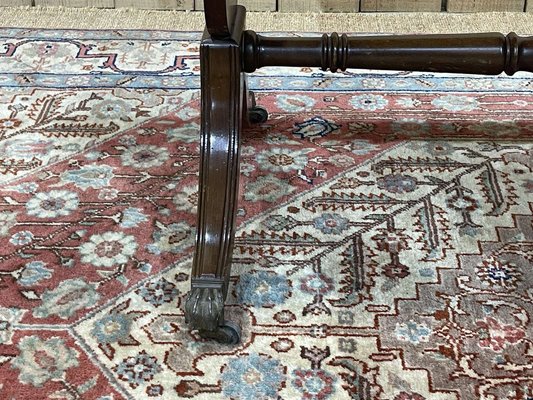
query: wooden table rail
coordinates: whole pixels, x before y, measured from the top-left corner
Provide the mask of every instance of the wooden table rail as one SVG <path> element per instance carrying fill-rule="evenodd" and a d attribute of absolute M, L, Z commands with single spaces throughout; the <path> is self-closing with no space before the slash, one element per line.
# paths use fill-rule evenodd
<path fill-rule="evenodd" d="M 205 4 L 207 28 L 200 47 L 202 108 L 201 113 L 201 157 L 196 250 L 192 269 L 191 290 L 185 302 L 185 316 L 190 325 L 203 337 L 226 343 L 237 343 L 240 339 L 239 325 L 224 319 L 224 303 L 228 291 L 238 195 L 240 138 L 243 123 L 264 122 L 268 116 L 266 110 L 256 106 L 253 96 L 246 88 L 246 73 L 265 66 L 285 66 L 318 67 L 335 71 L 350 68 L 370 68 L 471 73 L 497 75 L 504 71 L 510 74 L 520 71 L 533 72 L 533 37 L 520 37 L 512 33 L 506 36 L 498 33 L 453 35 L 387 36 L 363 36 L 351 37 L 335 34 L 312 38 L 265 37 L 245 29 L 245 9 L 231 1 L 207 0 Z"/>

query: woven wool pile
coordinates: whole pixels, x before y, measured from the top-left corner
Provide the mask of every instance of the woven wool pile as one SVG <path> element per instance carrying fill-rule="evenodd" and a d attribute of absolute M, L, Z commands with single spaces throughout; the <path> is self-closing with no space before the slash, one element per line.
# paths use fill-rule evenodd
<path fill-rule="evenodd" d="M 310 69 L 266 69 L 251 77 L 250 84 L 271 114 L 269 121 L 243 133 L 239 213 L 228 314 L 243 326 L 243 342 L 234 348 L 201 341 L 184 324 L 182 306 L 188 287 L 196 220 L 199 125 L 198 33 L 160 31 L 1 29 L 0 75 L 0 398 L 172 399 L 177 398 L 222 399 L 282 398 L 287 399 L 527 399 L 533 396 L 532 355 L 532 159 L 533 107 L 530 76 L 488 77 L 369 71 L 333 75 Z"/>

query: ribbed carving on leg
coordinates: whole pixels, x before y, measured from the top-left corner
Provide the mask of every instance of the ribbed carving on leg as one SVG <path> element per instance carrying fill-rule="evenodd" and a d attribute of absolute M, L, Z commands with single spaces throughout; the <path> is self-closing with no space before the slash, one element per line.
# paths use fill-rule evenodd
<path fill-rule="evenodd" d="M 497 75 L 505 72 L 510 75 L 520 71 L 533 72 L 533 37 L 521 37 L 513 33 L 506 36 L 500 33 L 437 35 L 367 35 L 350 37 L 345 34 L 325 34 L 320 37 L 278 37 L 264 36 L 246 30 L 243 34 L 242 49 L 243 71 L 252 72 L 261 67 L 270 66 L 319 67 L 325 70 L 337 71 L 353 68 L 463 73 Z"/>
<path fill-rule="evenodd" d="M 194 329 L 209 331 L 216 331 L 221 324 L 224 318 L 224 300 L 222 286 L 218 287 L 193 287 L 189 293 L 185 303 L 185 307 L 186 319 L 190 326 Z"/>
<path fill-rule="evenodd" d="M 325 34 L 322 37 L 322 62 L 321 69 L 325 71 L 329 70 L 336 73 L 338 70 L 345 71 L 348 67 L 347 63 L 348 59 L 349 45 L 348 36 L 345 34 L 340 35 L 337 33 L 332 33 L 331 35 Z"/>

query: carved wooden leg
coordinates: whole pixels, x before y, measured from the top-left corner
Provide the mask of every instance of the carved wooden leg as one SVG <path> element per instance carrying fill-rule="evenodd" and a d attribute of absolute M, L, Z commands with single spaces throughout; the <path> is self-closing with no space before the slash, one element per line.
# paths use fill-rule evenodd
<path fill-rule="evenodd" d="M 200 51 L 202 88 L 202 129 L 197 244 L 192 273 L 192 287 L 185 304 L 186 319 L 193 329 L 198 329 L 200 336 L 226 343 L 237 343 L 240 339 L 240 331 L 237 325 L 224 320 L 224 303 L 227 293 L 229 281 L 239 177 L 239 145 L 242 123 L 244 80 L 244 75 L 241 70 L 241 60 L 239 44 L 231 40 L 214 40 L 208 37 L 203 40 Z"/>

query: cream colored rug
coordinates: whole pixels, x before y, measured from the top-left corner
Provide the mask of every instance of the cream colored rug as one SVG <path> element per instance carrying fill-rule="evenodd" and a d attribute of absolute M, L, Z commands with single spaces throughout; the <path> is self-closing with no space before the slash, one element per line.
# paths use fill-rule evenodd
<path fill-rule="evenodd" d="M 370 14 L 296 13 L 269 13 L 249 12 L 248 17 L 248 27 L 257 31 L 319 31 L 413 33 L 450 33 L 492 31 L 507 32 L 514 31 L 521 34 L 533 34 L 533 13 L 481 13 L 463 14 L 441 13 L 374 13 Z M 47 7 L 0 7 L 0 26 L 39 28 L 90 29 L 152 29 L 194 31 L 202 30 L 204 25 L 203 14 L 199 12 L 140 10 L 91 9 Z"/>

